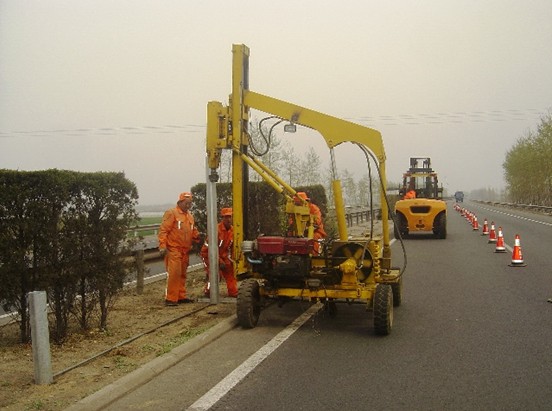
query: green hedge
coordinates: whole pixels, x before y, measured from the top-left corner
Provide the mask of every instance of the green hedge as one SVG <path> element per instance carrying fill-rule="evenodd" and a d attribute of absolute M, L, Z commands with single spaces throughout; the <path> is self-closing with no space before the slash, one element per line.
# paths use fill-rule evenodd
<path fill-rule="evenodd" d="M 262 234 L 267 235 L 283 235 L 287 227 L 287 218 L 285 214 L 285 197 L 277 192 L 270 186 L 263 182 L 248 182 L 247 202 L 246 206 L 247 210 L 248 223 L 245 230 L 245 239 L 253 239 Z M 199 230 L 205 233 L 207 229 L 206 184 L 200 183 L 191 188 L 194 197 L 193 212 Z M 306 191 L 313 202 L 319 206 L 324 219 L 327 214 L 327 199 L 323 185 L 295 187 L 296 191 Z M 232 207 L 232 183 L 217 183 L 217 210 L 226 207 Z"/>
<path fill-rule="evenodd" d="M 49 303 L 55 317 L 55 323 L 51 333 L 55 342 L 61 343 L 67 335 L 69 315 L 76 316 L 81 327 L 88 328 L 90 318 L 99 318 L 99 327 L 106 328 L 108 311 L 123 283 L 129 269 L 129 259 L 120 258 L 128 253 L 135 240 L 126 238 L 126 231 L 138 218 L 135 209 L 138 197 L 136 186 L 121 173 L 83 173 L 53 169 L 44 171 L 27 172 L 2 169 L 0 173 L 0 285 L 0 298 L 5 310 L 16 310 L 21 318 L 21 341 L 26 342 L 30 340 L 29 321 L 27 310 L 27 294 L 32 291 L 43 290 L 47 291 Z"/>

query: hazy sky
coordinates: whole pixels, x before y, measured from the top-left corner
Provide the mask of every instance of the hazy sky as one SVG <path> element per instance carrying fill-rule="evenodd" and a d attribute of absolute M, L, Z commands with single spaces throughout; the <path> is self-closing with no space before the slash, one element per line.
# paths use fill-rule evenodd
<path fill-rule="evenodd" d="M 309 0 L 297 1 L 127 0 L 0 0 L 0 169 L 38 170 L 52 168 L 91 171 L 122 171 L 137 184 L 142 205 L 175 202 L 179 193 L 204 180 L 206 102 L 216 100 L 226 104 L 231 86 L 232 44 L 246 44 L 250 49 L 250 88 L 255 91 L 374 128 L 382 132 L 388 160 L 387 179 L 399 182 L 411 156 L 430 156 L 446 188 L 452 191 L 503 186 L 503 156 L 519 138 L 536 129 L 542 115 L 552 109 L 552 0 L 488 0 L 344 1 Z M 322 138 L 306 131 L 281 137 L 301 154 L 311 144 L 325 163 L 330 156 Z M 337 164 L 360 177 L 365 171 L 362 154 L 350 144 L 336 148 Z"/>

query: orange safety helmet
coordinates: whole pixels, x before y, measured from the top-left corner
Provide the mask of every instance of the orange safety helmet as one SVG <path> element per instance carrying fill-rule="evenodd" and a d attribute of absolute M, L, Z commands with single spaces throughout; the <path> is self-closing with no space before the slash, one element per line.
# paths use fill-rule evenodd
<path fill-rule="evenodd" d="M 182 201 L 186 199 L 190 199 L 190 201 L 193 197 L 191 193 L 189 192 L 182 192 L 179 196 L 179 197 L 178 201 Z"/>
<path fill-rule="evenodd" d="M 228 216 L 232 216 L 233 212 L 232 208 L 222 208 L 221 211 L 221 216 L 223 217 Z"/>
<path fill-rule="evenodd" d="M 298 192 L 296 193 L 298 197 L 304 200 L 309 201 L 310 201 L 310 199 L 305 192 Z"/>

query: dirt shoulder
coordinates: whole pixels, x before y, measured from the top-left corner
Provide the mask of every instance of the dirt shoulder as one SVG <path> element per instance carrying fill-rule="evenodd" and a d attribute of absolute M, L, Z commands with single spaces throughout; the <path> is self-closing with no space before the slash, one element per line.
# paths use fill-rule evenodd
<path fill-rule="evenodd" d="M 107 332 L 96 329 L 85 332 L 74 332 L 63 346 L 51 345 L 51 351 L 54 383 L 49 385 L 34 385 L 32 345 L 22 345 L 18 343 L 19 332 L 17 323 L 0 327 L 0 410 L 62 410 L 135 370 L 144 364 L 170 351 L 235 313 L 235 304 L 223 303 L 216 305 L 200 302 L 172 307 L 165 307 L 163 297 L 165 281 L 146 284 L 143 294 L 137 295 L 133 288 L 124 291 L 109 315 Z M 188 273 L 188 293 L 194 297 L 200 296 L 203 286 L 204 270 Z M 145 334 L 131 342 L 123 343 L 141 334 Z M 226 292 L 225 285 L 221 284 L 222 295 Z M 155 331 L 149 332 L 160 325 L 164 325 Z M 80 364 L 97 356 L 85 364 Z"/>

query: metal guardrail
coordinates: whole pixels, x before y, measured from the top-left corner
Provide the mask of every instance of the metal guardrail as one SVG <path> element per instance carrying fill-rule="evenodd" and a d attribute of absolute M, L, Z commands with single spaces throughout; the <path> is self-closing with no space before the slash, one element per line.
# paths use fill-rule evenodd
<path fill-rule="evenodd" d="M 379 219 L 381 215 L 381 210 L 377 209 L 373 210 L 372 215 L 369 209 L 361 209 L 363 210 L 352 211 L 346 212 L 346 218 L 347 226 L 350 227 L 355 225 L 359 225 L 365 222 L 375 218 Z"/>
<path fill-rule="evenodd" d="M 473 200 L 473 201 L 484 204 L 495 206 L 510 207 L 508 208 L 526 209 L 546 213 L 552 215 L 552 207 L 548 206 L 530 204 L 510 203 L 502 202 L 486 201 L 478 200 Z"/>
<path fill-rule="evenodd" d="M 356 225 L 358 225 L 370 220 L 370 218 L 380 218 L 381 210 L 378 209 L 374 209 L 371 217 L 369 208 L 359 207 L 348 207 L 346 213 L 346 218 L 347 226 L 350 227 Z M 141 232 L 149 231 L 153 231 L 153 233 L 147 235 L 157 235 L 161 224 L 150 224 L 148 225 L 140 225 L 132 227 L 127 230 L 127 233 L 131 233 L 134 237 L 138 237 Z"/>
<path fill-rule="evenodd" d="M 157 235 L 160 227 L 160 224 L 150 224 L 148 225 L 140 225 L 132 227 L 127 230 L 127 233 L 133 233 L 133 237 L 138 237 L 139 233 L 145 231 L 153 231 L 153 235 Z"/>

